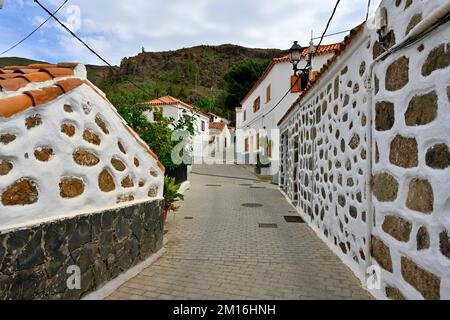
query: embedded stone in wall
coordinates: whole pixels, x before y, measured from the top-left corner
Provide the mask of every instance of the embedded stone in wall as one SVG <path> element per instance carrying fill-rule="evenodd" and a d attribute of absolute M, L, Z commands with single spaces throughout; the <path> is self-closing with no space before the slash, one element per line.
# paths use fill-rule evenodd
<path fill-rule="evenodd" d="M 0 163 L 0 176 L 4 176 L 8 174 L 13 168 L 13 164 L 11 162 L 3 160 L 1 160 Z"/>
<path fill-rule="evenodd" d="M 118 143 L 118 147 L 120 151 L 124 154 L 126 154 L 126 150 L 122 143 L 119 141 Z"/>
<path fill-rule="evenodd" d="M 422 14 L 420 13 L 416 14 L 411 18 L 411 19 L 407 27 L 407 29 L 405 35 L 408 35 L 411 30 L 418 24 L 422 21 Z"/>
<path fill-rule="evenodd" d="M 403 242 L 407 242 L 409 241 L 412 229 L 412 224 L 408 221 L 400 217 L 396 216 L 386 216 L 383 223 L 382 227 L 383 231 L 390 235 L 397 240 Z"/>
<path fill-rule="evenodd" d="M 98 181 L 99 185 L 101 191 L 106 192 L 110 192 L 114 190 L 115 190 L 115 184 L 114 179 L 109 170 L 105 169 L 100 173 Z"/>
<path fill-rule="evenodd" d="M 450 86 L 448 86 L 447 89 L 447 96 L 450 103 Z"/>
<path fill-rule="evenodd" d="M 372 236 L 371 244 L 371 252 L 372 256 L 380 265 L 382 267 L 386 270 L 390 272 L 393 272 L 391 255 L 390 256 L 390 251 L 389 247 L 385 245 L 382 241 Z"/>
<path fill-rule="evenodd" d="M 426 180 L 414 179 L 410 182 L 408 195 L 406 204 L 409 209 L 427 214 L 432 214 L 434 207 L 434 196 L 432 187 L 430 183 Z"/>
<path fill-rule="evenodd" d="M 72 113 L 73 111 L 73 109 L 71 105 L 65 104 L 63 108 L 64 108 L 64 111 L 68 113 Z"/>
<path fill-rule="evenodd" d="M 97 135 L 91 130 L 85 130 L 83 134 L 83 139 L 88 142 L 95 145 L 100 145 L 101 143 L 101 141 L 98 135 Z"/>
<path fill-rule="evenodd" d="M 26 117 L 25 124 L 26 128 L 29 130 L 36 127 L 41 125 L 42 124 L 42 120 L 40 116 L 38 115 L 33 115 L 35 116 L 31 116 L 27 118 Z"/>
<path fill-rule="evenodd" d="M 450 239 L 447 231 L 443 231 L 440 235 L 440 250 L 443 255 L 450 259 Z"/>
<path fill-rule="evenodd" d="M 335 78 L 334 83 L 334 98 L 335 100 L 339 98 L 339 91 L 340 93 L 339 88 L 340 80 L 339 76 Z"/>
<path fill-rule="evenodd" d="M 373 177 L 373 192 L 378 201 L 383 202 L 390 202 L 394 201 L 397 197 L 398 193 L 399 185 L 396 179 L 391 175 L 387 173 L 382 173 Z"/>
<path fill-rule="evenodd" d="M 120 160 L 116 158 L 112 158 L 111 163 L 115 169 L 121 172 L 125 171 L 126 167 L 124 163 Z"/>
<path fill-rule="evenodd" d="M 366 70 L 366 65 L 365 61 L 363 61 L 360 66 L 359 71 L 360 76 L 362 77 L 364 74 Z"/>
<path fill-rule="evenodd" d="M 405 121 L 408 126 L 412 126 L 425 125 L 430 123 L 435 120 L 437 116 L 438 106 L 438 98 L 436 92 L 432 90 L 432 92 L 422 95 L 414 96 L 411 100 L 409 104 L 408 108 L 405 114 Z"/>
<path fill-rule="evenodd" d="M 431 75 L 434 71 L 446 68 L 450 65 L 450 43 L 446 44 L 444 43 L 437 47 L 432 50 L 427 57 L 426 61 L 422 67 L 422 75 L 427 76 Z"/>
<path fill-rule="evenodd" d="M 385 131 L 390 130 L 394 126 L 395 120 L 395 108 L 393 103 L 386 101 L 379 101 L 381 102 L 377 102 L 375 107 L 376 109 L 376 116 L 375 123 L 377 132 L 378 131 Z"/>
<path fill-rule="evenodd" d="M 65 123 L 61 125 L 61 132 L 65 134 L 69 137 L 73 137 L 75 135 L 76 131 L 76 129 L 74 125 L 70 124 L 67 124 Z"/>
<path fill-rule="evenodd" d="M 134 158 L 134 165 L 137 167 L 141 166 L 140 165 L 140 161 L 136 158 Z"/>
<path fill-rule="evenodd" d="M 385 38 L 385 42 L 384 44 L 387 49 L 388 49 L 395 45 L 396 43 L 395 31 L 391 30 L 386 34 Z M 379 41 L 375 41 L 373 47 L 373 59 L 375 59 L 379 57 L 380 55 L 384 53 L 384 50 L 381 45 Z"/>
<path fill-rule="evenodd" d="M 21 179 L 16 182 L 7 188 L 2 194 L 1 200 L 3 205 L 6 206 L 26 205 L 30 205 L 38 201 L 38 191 L 37 187 L 34 182 L 28 179 Z"/>
<path fill-rule="evenodd" d="M 388 68 L 386 72 L 385 83 L 386 81 L 386 90 L 391 91 L 396 91 L 402 89 L 409 81 L 409 58 L 402 57 L 392 63 Z"/>
<path fill-rule="evenodd" d="M 121 184 L 123 188 L 130 188 L 134 187 L 134 183 L 133 179 L 129 176 L 125 177 L 122 181 Z"/>
<path fill-rule="evenodd" d="M 128 195 L 124 195 L 118 196 L 117 201 L 118 204 L 123 203 L 134 201 L 134 199 L 135 199 L 133 194 L 126 194 Z"/>
<path fill-rule="evenodd" d="M 354 134 L 349 144 L 350 148 L 354 150 L 355 149 L 359 146 L 360 142 L 360 136 L 358 134 Z"/>
<path fill-rule="evenodd" d="M 379 91 L 380 87 L 380 83 L 379 79 L 375 74 L 375 95 L 377 95 Z"/>
<path fill-rule="evenodd" d="M 109 134 L 109 130 L 106 124 L 101 117 L 97 115 L 95 119 L 95 122 L 99 128 L 103 131 L 104 134 Z"/>
<path fill-rule="evenodd" d="M 413 4 L 413 0 L 406 0 L 405 7 L 405 11 L 407 9 Z"/>
<path fill-rule="evenodd" d="M 420 267 L 415 263 L 406 257 L 401 257 L 401 272 L 404 279 L 407 282 L 419 291 L 425 299 L 430 300 L 440 300 L 440 284 L 441 282 L 439 278 L 433 274 L 425 270 Z"/>
<path fill-rule="evenodd" d="M 406 299 L 399 289 L 392 287 L 386 287 L 385 292 L 387 297 L 392 300 L 406 300 Z"/>
<path fill-rule="evenodd" d="M 357 219 L 358 215 L 356 207 L 352 206 L 351 205 L 349 212 L 349 213 L 352 218 Z"/>
<path fill-rule="evenodd" d="M 417 250 L 420 251 L 425 250 L 430 248 L 430 237 L 426 227 L 422 226 L 418 231 L 416 239 L 417 243 Z"/>
<path fill-rule="evenodd" d="M 12 134 L 4 134 L 0 135 L 0 143 L 7 145 L 12 142 L 16 139 L 16 136 Z"/>
<path fill-rule="evenodd" d="M 157 178 L 158 177 L 158 173 L 155 171 L 150 171 L 150 175 L 153 177 Z"/>
<path fill-rule="evenodd" d="M 62 178 L 59 185 L 60 189 L 60 196 L 63 198 L 74 198 L 79 196 L 83 194 L 85 186 L 83 180 L 81 179 L 70 177 L 65 177 L 63 178 Z"/>
<path fill-rule="evenodd" d="M 42 162 L 46 162 L 50 161 L 53 157 L 54 156 L 54 152 L 52 148 L 45 147 L 43 148 L 39 148 L 35 150 L 34 154 L 36 159 Z"/>
<path fill-rule="evenodd" d="M 426 165 L 434 169 L 445 169 L 449 167 L 450 165 L 450 152 L 449 147 L 445 144 L 437 144 L 428 150 L 426 156 Z"/>
<path fill-rule="evenodd" d="M 153 187 L 151 188 L 150 188 L 148 193 L 148 197 L 152 198 L 157 197 L 158 192 L 158 188 L 157 187 Z"/>
<path fill-rule="evenodd" d="M 412 168 L 418 166 L 418 146 L 417 142 L 415 138 L 408 138 L 397 135 L 391 143 L 390 150 L 390 162 L 394 165 L 404 168 Z"/>
<path fill-rule="evenodd" d="M 78 149 L 80 150 L 76 150 L 73 154 L 73 158 L 75 162 L 76 163 L 81 166 L 85 166 L 90 167 L 97 165 L 100 161 L 99 157 L 95 154 L 92 152 L 86 150 Z"/>

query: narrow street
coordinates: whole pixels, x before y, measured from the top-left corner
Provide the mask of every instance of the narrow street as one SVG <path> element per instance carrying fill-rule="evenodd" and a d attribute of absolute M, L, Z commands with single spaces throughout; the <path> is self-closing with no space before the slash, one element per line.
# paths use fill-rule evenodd
<path fill-rule="evenodd" d="M 294 210 L 274 185 L 259 180 L 247 169 L 233 165 L 223 166 L 196 166 L 190 176 L 192 187 L 188 192 L 179 212 L 170 215 L 167 223 L 167 252 L 157 261 L 118 289 L 107 299 L 329 299 L 371 299 L 370 295 L 361 287 L 359 281 L 343 263 L 337 258 L 306 224 L 298 223 L 287 223 L 284 217 L 297 215 Z M 276 228 L 268 226 L 261 228 L 260 224 L 276 224 Z"/>

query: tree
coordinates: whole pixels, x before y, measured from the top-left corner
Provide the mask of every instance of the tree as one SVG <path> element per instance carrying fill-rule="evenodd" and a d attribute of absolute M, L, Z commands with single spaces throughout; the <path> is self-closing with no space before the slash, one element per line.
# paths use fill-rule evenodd
<path fill-rule="evenodd" d="M 263 61 L 247 60 L 242 62 L 238 65 L 230 69 L 224 76 L 225 83 L 224 100 L 225 105 L 229 110 L 233 110 L 240 105 L 240 102 L 251 89 L 267 67 L 270 61 Z"/>

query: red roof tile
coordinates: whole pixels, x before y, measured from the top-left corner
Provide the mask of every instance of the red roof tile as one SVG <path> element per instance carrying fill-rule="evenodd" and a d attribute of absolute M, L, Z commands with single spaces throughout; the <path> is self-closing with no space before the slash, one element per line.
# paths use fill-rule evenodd
<path fill-rule="evenodd" d="M 362 23 L 350 31 L 350 33 L 339 46 L 339 50 L 337 50 L 335 55 L 326 62 L 319 71 L 315 78 L 309 82 L 305 90 L 301 92 L 299 96 L 289 109 L 284 115 L 278 123 L 278 126 L 285 120 L 294 109 L 298 106 L 301 101 L 314 86 L 318 83 L 321 78 L 337 59 L 345 50 L 349 46 L 353 40 L 364 28 L 365 23 Z"/>
<path fill-rule="evenodd" d="M 75 68 L 80 64 L 76 63 L 60 63 L 56 65 L 52 64 L 32 64 L 28 66 L 11 66 L 0 68 L 0 92 L 5 93 L 5 97 L 0 97 L 0 117 L 4 117 L 8 118 L 31 107 L 36 107 L 50 102 L 84 84 L 88 85 L 95 92 L 111 106 L 112 105 L 93 84 L 86 80 L 75 77 Z M 159 162 L 158 158 L 128 125 L 124 124 L 125 128 L 129 131 L 136 140 L 157 162 L 158 167 L 165 172 L 164 166 Z M 31 83 L 35 84 L 32 90 L 26 91 L 22 89 Z M 48 85 L 43 83 L 51 80 L 54 84 Z M 181 104 L 189 107 L 195 109 L 195 108 L 180 101 Z M 121 118 L 115 109 L 111 109 Z"/>
<path fill-rule="evenodd" d="M 178 104 L 203 115 L 207 117 L 208 117 L 208 114 L 206 114 L 200 111 L 199 108 L 193 106 L 185 102 L 170 96 L 166 96 L 156 99 L 152 100 L 148 102 L 148 105 L 153 106 L 163 106 L 168 105 L 173 106 L 178 105 Z"/>
<path fill-rule="evenodd" d="M 213 122 L 209 124 L 209 128 L 212 129 L 223 131 L 226 127 L 226 124 L 225 123 L 217 122 Z"/>
<path fill-rule="evenodd" d="M 287 56 L 286 56 L 278 58 L 274 58 L 266 69 L 263 74 L 243 99 L 242 98 L 241 105 L 242 105 L 264 80 L 268 75 L 276 64 L 289 62 L 289 57 Z M 331 53 L 338 51 L 342 43 L 334 43 L 336 44 L 324 45 L 320 46 L 316 51 L 315 55 L 321 55 Z M 309 49 L 306 49 L 302 54 L 304 57 L 309 51 Z"/>

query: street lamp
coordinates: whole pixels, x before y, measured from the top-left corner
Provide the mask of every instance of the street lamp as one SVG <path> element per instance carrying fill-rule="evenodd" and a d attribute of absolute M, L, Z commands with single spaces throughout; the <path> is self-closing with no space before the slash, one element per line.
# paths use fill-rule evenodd
<path fill-rule="evenodd" d="M 294 42 L 293 46 L 289 49 L 288 54 L 289 60 L 293 66 L 294 74 L 299 77 L 302 75 L 304 76 L 307 75 L 309 76 L 309 73 L 311 69 L 312 52 L 314 48 L 315 47 L 311 46 L 307 55 L 306 60 L 307 64 L 306 64 L 305 68 L 298 68 L 298 65 L 302 59 L 303 53 L 306 49 L 306 48 L 299 45 L 298 41 L 294 41 Z"/>

